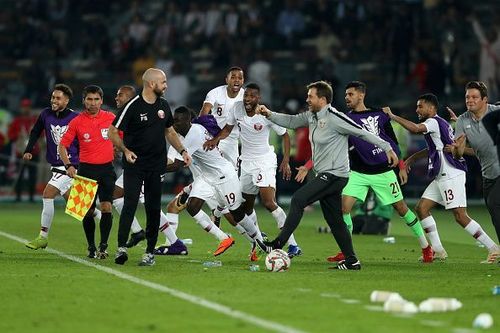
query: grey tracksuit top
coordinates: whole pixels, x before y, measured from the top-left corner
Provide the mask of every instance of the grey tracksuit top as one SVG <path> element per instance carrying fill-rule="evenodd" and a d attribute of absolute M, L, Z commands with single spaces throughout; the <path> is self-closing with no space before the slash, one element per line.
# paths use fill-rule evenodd
<path fill-rule="evenodd" d="M 309 139 L 311 143 L 312 153 L 312 158 L 314 166 L 313 170 L 316 174 L 327 172 L 339 177 L 348 177 L 349 173 L 348 138 L 349 135 L 356 136 L 376 145 L 386 152 L 392 150 L 390 144 L 369 132 L 364 129 L 344 114 L 336 110 L 333 106 L 327 105 L 316 113 L 308 111 L 295 115 L 289 115 L 272 112 L 268 119 L 273 122 L 281 126 L 288 128 L 296 128 L 309 126 Z"/>

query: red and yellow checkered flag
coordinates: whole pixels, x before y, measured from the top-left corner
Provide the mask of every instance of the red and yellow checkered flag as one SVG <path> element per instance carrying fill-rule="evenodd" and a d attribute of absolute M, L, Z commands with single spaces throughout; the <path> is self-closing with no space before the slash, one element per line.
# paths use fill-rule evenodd
<path fill-rule="evenodd" d="M 75 218 L 81 222 L 90 208 L 94 200 L 98 187 L 97 181 L 91 179 L 76 175 L 75 174 L 67 203 L 65 213 Z"/>

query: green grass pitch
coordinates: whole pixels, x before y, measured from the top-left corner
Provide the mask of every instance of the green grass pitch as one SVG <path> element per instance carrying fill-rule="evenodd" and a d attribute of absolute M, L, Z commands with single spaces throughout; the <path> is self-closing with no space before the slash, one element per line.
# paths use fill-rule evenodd
<path fill-rule="evenodd" d="M 192 238 L 188 256 L 156 257 L 156 265 L 152 267 L 137 267 L 144 248 L 144 242 L 131 250 L 129 260 L 124 267 L 115 265 L 112 258 L 115 252 L 118 217 L 115 213 L 110 246 L 110 258 L 106 260 L 87 260 L 84 234 L 79 222 L 63 213 L 63 206 L 57 206 L 48 246 L 58 252 L 44 250 L 32 251 L 6 234 L 29 240 L 38 235 L 41 204 L 19 205 L 1 204 L 0 209 L 0 332 L 72 332 L 286 332 L 447 332 L 460 333 L 481 331 L 472 327 L 472 321 L 477 314 L 484 312 L 493 314 L 495 325 L 487 331 L 498 332 L 500 325 L 500 296 L 492 296 L 491 287 L 500 284 L 500 265 L 484 265 L 478 263 L 486 258 L 487 251 L 477 246 L 470 236 L 452 220 L 451 214 L 439 209 L 435 213 L 441 237 L 450 257 L 445 263 L 422 264 L 417 261 L 421 250 L 402 220 L 396 217 L 392 221 L 391 234 L 397 239 L 395 244 L 384 243 L 381 236 L 354 236 L 355 249 L 363 265 L 361 271 L 332 271 L 325 258 L 338 250 L 331 234 L 319 234 L 316 227 L 325 225 L 319 208 L 305 215 L 295 235 L 305 254 L 292 260 L 291 269 L 284 273 L 267 273 L 261 254 L 259 273 L 250 271 L 248 258 L 249 244 L 224 221 L 222 229 L 235 235 L 236 244 L 219 258 L 224 266 L 204 270 L 202 262 L 215 259 L 211 254 L 217 246 L 217 241 L 198 227 L 186 213 L 182 213 L 178 233 L 181 238 Z M 456 312 L 419 314 L 404 316 L 382 312 L 370 306 L 369 296 L 372 290 L 390 290 L 399 292 L 406 299 L 418 303 L 429 297 L 457 297 L 464 307 Z M 485 207 L 471 207 L 469 212 L 495 240 L 493 229 Z M 259 209 L 258 214 L 261 226 L 271 237 L 276 235 L 276 225 L 269 213 Z M 100 269 L 69 260 L 63 254 L 97 264 Z M 144 225 L 143 210 L 139 207 L 138 217 Z"/>

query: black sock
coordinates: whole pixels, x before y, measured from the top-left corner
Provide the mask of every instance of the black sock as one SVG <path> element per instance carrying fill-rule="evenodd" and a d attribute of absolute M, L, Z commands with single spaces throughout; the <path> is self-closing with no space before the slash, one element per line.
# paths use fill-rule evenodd
<path fill-rule="evenodd" d="M 110 233 L 112 226 L 112 213 L 110 212 L 103 212 L 101 217 L 100 224 L 100 231 L 101 239 L 100 243 L 102 244 L 106 244 L 107 245 Z"/>
<path fill-rule="evenodd" d="M 95 242 L 94 238 L 95 234 L 95 222 L 93 217 L 88 215 L 86 215 L 83 220 L 82 223 L 84 231 L 86 236 L 87 242 L 89 247 L 95 247 Z"/>

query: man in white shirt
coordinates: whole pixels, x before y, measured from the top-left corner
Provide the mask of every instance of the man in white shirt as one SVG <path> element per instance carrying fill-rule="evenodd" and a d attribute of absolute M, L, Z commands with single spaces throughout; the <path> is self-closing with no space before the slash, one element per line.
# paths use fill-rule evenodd
<path fill-rule="evenodd" d="M 227 123 L 232 108 L 236 102 L 242 102 L 244 91 L 242 88 L 244 81 L 244 74 L 242 69 L 238 67 L 231 67 L 228 72 L 225 79 L 226 85 L 219 86 L 208 92 L 200 112 L 200 116 L 208 114 L 212 114 L 215 118 L 220 128 L 224 128 Z M 239 131 L 238 127 L 234 127 L 229 136 L 219 143 L 219 148 L 222 152 L 223 156 L 233 164 L 236 170 L 237 168 L 238 156 L 238 139 Z"/>
<path fill-rule="evenodd" d="M 187 205 L 187 211 L 206 231 L 212 234 L 220 240 L 219 246 L 214 253 L 215 257 L 221 254 L 234 244 L 234 239 L 225 234 L 211 221 L 209 216 L 201 210 L 204 203 L 214 197 L 220 207 L 227 206 L 238 225 L 237 230 L 243 230 L 253 240 L 257 239 L 262 240 L 262 236 L 250 218 L 246 215 L 242 205 L 243 200 L 240 185 L 236 171 L 231 163 L 222 157 L 221 153 L 218 149 L 206 151 L 202 148 L 205 141 L 213 138 L 205 127 L 199 124 L 191 123 L 191 111 L 185 107 L 180 107 L 175 110 L 174 117 L 174 127 L 182 137 L 180 138 L 187 151 L 193 154 L 193 163 L 190 167 L 194 177 Z M 177 156 L 175 161 L 167 167 L 167 171 L 174 171 L 182 167 L 183 163 Z"/>
<path fill-rule="evenodd" d="M 283 228 L 286 218 L 286 213 L 276 204 L 276 179 L 277 159 L 273 146 L 269 145 L 269 135 L 271 128 L 279 135 L 283 137 L 284 147 L 284 156 L 279 169 L 285 179 L 289 180 L 291 176 L 291 170 L 289 164 L 290 140 L 286 129 L 271 122 L 261 115 L 255 113 L 260 101 L 260 88 L 257 84 L 249 83 L 245 89 L 243 100 L 235 103 L 228 117 L 227 123 L 220 133 L 213 139 L 206 142 L 203 146 L 210 149 L 216 148 L 218 143 L 229 135 L 235 127 L 239 128 L 241 147 L 240 181 L 242 189 L 246 214 L 254 219 L 254 204 L 257 193 L 259 193 L 263 204 L 276 221 L 279 229 Z M 301 250 L 292 234 L 288 240 L 288 255 L 293 257 L 301 254 Z"/>
<path fill-rule="evenodd" d="M 418 98 L 416 111 L 420 120 L 424 120 L 424 122 L 417 124 L 393 114 L 388 107 L 383 109 L 391 119 L 396 121 L 412 133 L 424 135 L 428 148 L 412 155 L 405 162 L 408 169 L 417 159 L 428 156 L 428 174 L 433 180 L 426 189 L 418 203 L 416 209 L 417 214 L 435 252 L 447 255 L 440 241 L 435 221 L 430 211 L 435 205 L 439 204 L 452 211 L 456 221 L 475 239 L 483 244 L 488 250 L 488 258 L 481 263 L 494 263 L 500 255 L 500 247 L 488 236 L 479 223 L 468 216 L 466 208 L 467 204 L 465 185 L 465 173 L 467 169 L 465 161 L 462 157 L 444 150 L 446 145 L 461 145 L 465 139 L 465 134 L 454 140 L 453 128 L 442 118 L 437 115 L 438 105 L 438 98 L 432 94 L 424 94 Z"/>

